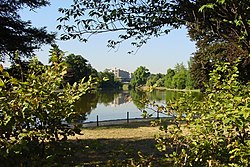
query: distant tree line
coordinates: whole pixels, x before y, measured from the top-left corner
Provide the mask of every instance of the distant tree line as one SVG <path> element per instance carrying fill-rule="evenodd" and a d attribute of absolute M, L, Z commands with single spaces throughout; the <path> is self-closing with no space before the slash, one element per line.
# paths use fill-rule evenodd
<path fill-rule="evenodd" d="M 106 70 L 98 72 L 95 68 L 94 69 L 88 61 L 88 60 L 84 58 L 80 55 L 70 54 L 66 56 L 65 57 L 65 52 L 64 52 L 60 49 L 58 45 L 52 43 L 52 47 L 49 52 L 50 52 L 50 56 L 49 60 L 50 64 L 51 62 L 64 63 L 67 67 L 67 72 L 65 76 L 64 77 L 64 84 L 68 83 L 72 86 L 75 82 L 79 82 L 83 79 L 84 82 L 88 81 L 91 77 L 97 79 L 98 83 L 96 88 L 99 89 L 121 89 L 122 87 L 122 83 L 118 80 L 115 78 L 113 73 Z M 26 77 L 29 72 L 31 60 L 25 61 L 21 61 L 20 58 L 16 57 L 17 58 L 13 58 L 13 60 L 12 64 L 8 70 L 11 76 L 24 81 L 26 80 Z M 40 65 L 44 65 L 40 62 L 39 63 Z"/>
<path fill-rule="evenodd" d="M 194 81 L 192 80 L 190 68 L 186 68 L 183 63 L 177 63 L 174 69 L 169 68 L 166 74 L 160 74 L 162 73 L 155 74 L 151 74 L 147 68 L 142 66 L 138 67 L 133 74 L 133 77 L 130 84 L 132 88 L 144 86 L 153 87 L 164 87 L 172 89 L 193 89 L 194 87 Z"/>
<path fill-rule="evenodd" d="M 242 61 L 236 66 L 239 70 L 239 79 L 244 85 L 250 81 L 250 58 L 249 60 L 250 47 L 249 8 L 250 0 L 199 0 L 151 1 L 147 1 L 140 3 L 137 1 L 123 1 L 121 5 L 112 1 L 98 2 L 91 0 L 80 4 L 81 0 L 76 0 L 71 7 L 59 10 L 64 16 L 60 17 L 58 21 L 62 23 L 57 27 L 66 31 L 61 35 L 62 39 L 79 39 L 82 41 L 87 41 L 90 34 L 123 31 L 123 33 L 118 35 L 116 39 L 112 39 L 108 40 L 108 47 L 115 48 L 122 42 L 126 40 L 131 40 L 131 46 L 140 47 L 153 37 L 167 34 L 173 30 L 185 26 L 188 31 L 188 35 L 192 41 L 196 43 L 196 50 L 193 55 L 193 62 L 189 69 L 194 82 L 194 87 L 204 90 L 207 82 L 211 79 L 209 73 L 215 69 L 215 65 L 219 62 L 230 62 L 232 65 L 238 58 Z M 85 24 L 79 29 L 77 24 Z M 137 84 L 132 83 L 132 87 Z"/>

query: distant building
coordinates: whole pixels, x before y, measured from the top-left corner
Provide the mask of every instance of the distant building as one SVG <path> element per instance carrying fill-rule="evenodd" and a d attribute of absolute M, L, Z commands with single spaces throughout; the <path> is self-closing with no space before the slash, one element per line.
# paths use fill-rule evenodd
<path fill-rule="evenodd" d="M 121 82 L 130 82 L 131 78 L 131 73 L 128 72 L 120 69 L 119 68 L 115 68 L 111 70 L 108 70 L 113 73 L 115 78 L 119 79 Z"/>

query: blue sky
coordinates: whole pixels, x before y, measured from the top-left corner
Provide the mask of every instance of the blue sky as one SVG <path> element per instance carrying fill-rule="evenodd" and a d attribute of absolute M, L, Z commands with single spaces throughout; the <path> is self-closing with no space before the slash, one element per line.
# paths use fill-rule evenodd
<path fill-rule="evenodd" d="M 118 50 L 111 50 L 106 46 L 108 39 L 113 39 L 117 36 L 108 33 L 99 35 L 92 36 L 87 43 L 82 43 L 76 40 L 64 41 L 57 40 L 57 43 L 62 50 L 67 52 L 66 55 L 72 53 L 81 55 L 88 60 L 91 65 L 99 71 L 102 71 L 106 68 L 112 68 L 116 67 L 131 72 L 135 71 L 137 67 L 144 66 L 148 68 L 151 73 L 166 73 L 168 68 L 174 68 L 175 64 L 183 62 L 185 65 L 194 51 L 195 51 L 195 44 L 188 39 L 187 32 L 184 28 L 181 29 L 172 31 L 170 34 L 160 37 L 151 39 L 148 43 L 141 48 L 139 50 L 136 54 L 127 54 L 133 47 L 127 42 L 121 44 Z M 51 6 L 45 7 L 32 11 L 25 10 L 21 11 L 21 16 L 23 20 L 31 20 L 32 24 L 37 27 L 42 27 L 46 26 L 48 31 L 58 32 L 58 38 L 60 33 L 56 29 L 56 27 L 59 23 L 55 20 L 61 15 L 58 11 L 58 7 L 68 7 L 72 2 L 72 0 L 51 0 Z M 40 61 L 47 65 L 48 62 L 48 51 L 51 46 L 45 46 L 36 53 Z"/>

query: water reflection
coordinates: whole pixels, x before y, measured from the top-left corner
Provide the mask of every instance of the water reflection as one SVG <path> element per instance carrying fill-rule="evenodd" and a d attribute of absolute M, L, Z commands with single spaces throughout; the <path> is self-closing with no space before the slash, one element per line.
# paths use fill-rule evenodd
<path fill-rule="evenodd" d="M 115 106 L 130 102 L 131 97 L 130 99 L 130 93 L 128 92 L 120 92 L 115 98 L 114 96 L 114 100 L 110 103 L 112 105 L 110 106 Z"/>
<path fill-rule="evenodd" d="M 155 90 L 149 93 L 147 93 L 147 96 L 151 101 L 155 100 L 153 101 L 159 102 L 166 103 L 170 101 L 174 101 L 174 100 L 178 99 L 183 96 L 186 92 L 182 91 L 178 91 L 164 90 Z M 193 91 L 195 92 L 191 92 L 191 97 L 195 100 L 200 101 L 202 98 L 202 93 L 200 92 Z"/>
<path fill-rule="evenodd" d="M 158 103 L 164 104 L 170 100 L 174 100 L 181 97 L 183 94 L 183 92 L 169 91 L 160 91 L 146 92 L 148 93 L 132 90 L 131 91 L 117 92 L 112 91 L 98 92 L 93 95 L 86 95 L 82 96 L 80 100 L 76 103 L 75 107 L 76 107 L 78 112 L 82 113 L 81 121 L 96 121 L 96 116 L 98 115 L 100 120 L 109 120 L 122 119 L 126 119 L 127 112 L 131 113 L 130 114 L 130 118 L 141 118 L 142 112 L 145 108 L 145 102 L 150 101 L 154 101 Z M 192 96 L 197 99 L 201 99 L 202 95 L 198 92 L 193 92 Z"/>

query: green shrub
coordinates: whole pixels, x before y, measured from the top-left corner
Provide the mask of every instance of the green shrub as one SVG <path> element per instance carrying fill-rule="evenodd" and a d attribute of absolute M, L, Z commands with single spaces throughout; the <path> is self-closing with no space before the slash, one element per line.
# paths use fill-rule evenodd
<path fill-rule="evenodd" d="M 250 160 L 250 90 L 248 85 L 241 85 L 238 81 L 238 72 L 237 63 L 233 64 L 225 63 L 218 63 L 210 75 L 210 81 L 204 97 L 203 101 L 194 101 L 186 95 L 186 97 L 181 98 L 175 102 L 167 104 L 167 108 L 168 112 L 176 116 L 171 125 L 161 127 L 167 133 L 157 138 L 157 146 L 159 150 L 166 153 L 167 160 L 173 163 L 173 166 L 250 166 Z"/>
<path fill-rule="evenodd" d="M 63 63 L 55 62 L 50 66 L 44 66 L 38 63 L 38 59 L 34 59 L 30 64 L 30 68 L 25 77 L 26 78 L 25 82 L 16 79 L 11 76 L 3 69 L 2 65 L 0 65 L 0 149 L 0 159 L 1 165 L 8 166 L 38 166 L 42 164 L 42 160 L 50 159 L 53 154 L 46 154 L 46 149 L 50 148 L 49 144 L 58 141 L 67 139 L 67 135 L 73 135 L 80 132 L 80 126 L 73 122 L 81 115 L 75 111 L 74 104 L 80 97 L 80 96 L 88 91 L 95 83 L 90 80 L 84 83 L 74 84 L 73 86 L 67 85 L 63 86 L 63 78 L 67 71 L 66 67 Z"/>

